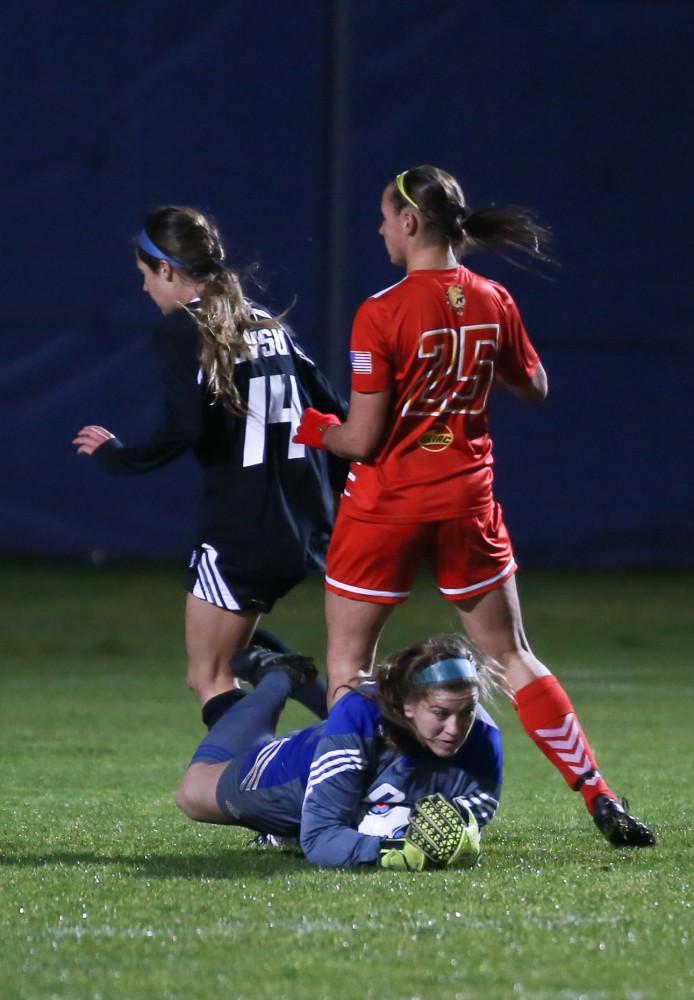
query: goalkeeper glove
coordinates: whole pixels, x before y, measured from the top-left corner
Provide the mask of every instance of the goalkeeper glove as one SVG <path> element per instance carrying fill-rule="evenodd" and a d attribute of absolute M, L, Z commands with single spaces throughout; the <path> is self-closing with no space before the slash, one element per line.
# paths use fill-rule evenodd
<path fill-rule="evenodd" d="M 460 867 L 467 868 L 474 866 L 480 854 L 480 838 L 477 822 L 473 814 L 464 806 L 456 807 L 438 793 L 422 799 L 415 805 L 415 812 L 404 839 L 385 839 L 381 842 L 379 866 L 393 870 L 409 870 L 420 871 L 426 868 Z"/>
<path fill-rule="evenodd" d="M 478 859 L 480 851 L 480 839 L 478 825 L 474 815 L 465 807 L 456 808 L 440 794 L 436 793 L 420 800 L 415 807 L 415 812 L 407 832 L 407 840 L 426 856 L 433 867 L 472 867 Z"/>
<path fill-rule="evenodd" d="M 427 856 L 417 846 L 413 844 L 406 837 L 396 839 L 388 838 L 381 841 L 379 865 L 384 868 L 399 871 L 420 871 L 429 866 Z"/>
<path fill-rule="evenodd" d="M 292 439 L 294 443 L 304 444 L 317 449 L 324 449 L 323 436 L 326 430 L 331 426 L 338 426 L 342 423 L 335 414 L 324 414 L 311 407 L 304 410 L 301 421 L 296 433 Z"/>

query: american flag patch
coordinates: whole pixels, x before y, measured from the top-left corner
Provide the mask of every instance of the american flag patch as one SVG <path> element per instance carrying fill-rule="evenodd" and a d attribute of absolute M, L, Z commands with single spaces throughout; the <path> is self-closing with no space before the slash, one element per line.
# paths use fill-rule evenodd
<path fill-rule="evenodd" d="M 372 355 L 370 351 L 351 351 L 350 358 L 352 368 L 355 373 L 372 374 Z"/>

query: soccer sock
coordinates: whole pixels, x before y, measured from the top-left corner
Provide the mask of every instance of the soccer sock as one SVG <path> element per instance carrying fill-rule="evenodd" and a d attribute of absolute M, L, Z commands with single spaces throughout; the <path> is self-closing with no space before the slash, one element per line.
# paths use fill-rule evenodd
<path fill-rule="evenodd" d="M 557 769 L 571 789 L 581 792 L 589 812 L 593 815 L 595 798 L 600 795 L 617 798 L 598 770 L 597 762 L 568 696 L 555 676 L 549 675 L 538 678 L 516 692 L 514 704 L 523 727 L 543 753 Z"/>
<path fill-rule="evenodd" d="M 190 763 L 207 762 L 222 762 L 238 756 L 265 739 L 271 739 L 274 735 L 279 717 L 291 690 L 291 680 L 286 673 L 277 671 L 266 674 L 254 690 L 249 693 L 233 690 L 214 697 L 211 701 L 236 693 L 239 697 L 227 699 L 227 705 L 197 749 Z"/>
<path fill-rule="evenodd" d="M 203 723 L 209 730 L 218 721 L 228 708 L 246 695 L 245 691 L 238 688 L 234 688 L 210 698 L 202 707 L 202 719 Z"/>
<path fill-rule="evenodd" d="M 313 681 L 298 688 L 292 696 L 294 699 L 303 705 L 320 719 L 325 719 L 328 713 L 327 704 L 327 687 L 324 681 L 319 677 Z"/>

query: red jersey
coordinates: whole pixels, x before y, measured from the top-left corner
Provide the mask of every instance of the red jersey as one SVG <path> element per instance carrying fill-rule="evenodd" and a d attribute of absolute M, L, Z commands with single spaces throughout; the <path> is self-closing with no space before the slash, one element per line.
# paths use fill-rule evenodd
<path fill-rule="evenodd" d="M 531 379 L 540 363 L 512 298 L 503 286 L 461 267 L 411 271 L 403 281 L 365 300 L 355 316 L 351 340 L 352 389 L 364 393 L 391 390 L 391 406 L 383 445 L 372 464 L 353 463 L 342 502 L 346 513 L 355 518 L 404 522 L 444 520 L 453 517 L 474 515 L 486 509 L 492 501 L 492 444 L 488 431 L 488 402 L 497 375 L 510 385 L 522 385 Z"/>

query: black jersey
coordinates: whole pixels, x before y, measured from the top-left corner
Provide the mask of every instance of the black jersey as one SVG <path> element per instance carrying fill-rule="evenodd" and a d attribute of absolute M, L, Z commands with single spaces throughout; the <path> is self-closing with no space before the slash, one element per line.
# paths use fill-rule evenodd
<path fill-rule="evenodd" d="M 158 429 L 147 440 L 127 447 L 115 437 L 93 452 L 100 463 L 113 473 L 141 473 L 156 469 L 191 448 L 203 469 L 204 482 L 198 532 L 199 542 L 212 542 L 239 571 L 262 575 L 299 576 L 311 569 L 323 569 L 334 512 L 327 454 L 291 441 L 306 405 L 344 417 L 345 406 L 313 362 L 297 346 L 284 325 L 245 332 L 250 356 L 237 359 L 234 377 L 246 414 L 233 414 L 212 398 L 199 362 L 197 324 L 185 309 L 178 309 L 163 319 L 157 338 L 164 384 L 164 417 Z M 260 320 L 270 318 L 261 308 L 253 307 L 253 318 Z M 334 476 L 333 488 L 340 488 L 339 471 Z"/>

